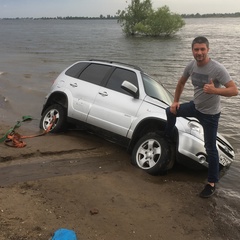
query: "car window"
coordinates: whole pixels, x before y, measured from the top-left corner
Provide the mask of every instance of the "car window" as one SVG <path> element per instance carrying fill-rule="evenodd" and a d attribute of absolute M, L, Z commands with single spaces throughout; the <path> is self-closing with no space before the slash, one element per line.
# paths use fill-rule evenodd
<path fill-rule="evenodd" d="M 111 68 L 111 66 L 104 65 L 98 64 L 91 64 L 80 74 L 79 78 L 82 80 L 99 85 L 100 85 L 103 79 L 106 75 L 107 73 Z"/>
<path fill-rule="evenodd" d="M 129 95 L 131 95 L 124 90 L 121 87 L 122 84 L 124 80 L 128 81 L 133 84 L 137 87 L 138 87 L 138 85 L 137 76 L 135 72 L 129 70 L 118 68 L 116 68 L 110 77 L 107 83 L 106 87 L 113 90 Z"/>
<path fill-rule="evenodd" d="M 83 70 L 89 63 L 85 62 L 80 62 L 78 63 L 77 63 L 68 69 L 65 73 L 67 75 L 71 77 L 78 78 L 80 74 Z"/>
<path fill-rule="evenodd" d="M 173 97 L 161 84 L 154 80 L 150 77 L 148 75 L 142 74 L 142 75 L 144 86 L 145 91 L 147 95 L 153 98 L 157 99 L 166 103 L 169 105 L 171 105 L 173 101 Z"/>

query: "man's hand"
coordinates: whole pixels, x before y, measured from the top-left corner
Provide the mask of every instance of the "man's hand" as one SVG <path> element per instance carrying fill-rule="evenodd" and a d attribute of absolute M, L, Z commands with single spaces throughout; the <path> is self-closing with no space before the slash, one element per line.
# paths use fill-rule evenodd
<path fill-rule="evenodd" d="M 215 88 L 214 84 L 212 80 L 213 79 L 211 79 L 209 84 L 205 84 L 203 88 L 203 91 L 206 93 L 211 94 L 215 94 L 227 97 L 230 97 L 238 95 L 238 89 L 236 85 L 233 80 L 228 81 L 224 86 L 226 87 L 219 88 Z"/>
<path fill-rule="evenodd" d="M 178 102 L 173 102 L 173 103 L 170 107 L 170 112 L 176 115 L 177 113 L 178 108 L 179 110 L 180 104 L 179 102 Z"/>
<path fill-rule="evenodd" d="M 215 91 L 216 89 L 214 85 L 213 80 L 211 79 L 209 84 L 205 84 L 203 88 L 203 91 L 206 93 L 211 94 L 215 94 Z"/>

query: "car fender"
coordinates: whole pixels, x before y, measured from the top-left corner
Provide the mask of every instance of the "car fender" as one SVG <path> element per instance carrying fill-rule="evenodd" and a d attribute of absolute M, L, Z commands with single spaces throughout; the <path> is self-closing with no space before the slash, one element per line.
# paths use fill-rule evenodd
<path fill-rule="evenodd" d="M 159 113 L 155 114 L 154 114 L 150 116 L 147 113 L 140 116 L 141 117 L 136 117 L 133 121 L 127 134 L 127 138 L 129 138 L 131 139 L 133 135 L 137 130 L 138 132 L 139 126 L 145 125 L 149 122 L 153 121 L 160 122 L 165 122 L 166 124 L 166 120 L 163 118 L 161 118 Z M 162 116 L 164 116 L 163 114 Z"/>
<path fill-rule="evenodd" d="M 71 112 L 72 105 L 71 107 L 72 99 L 72 95 L 70 91 L 66 89 L 61 89 L 61 91 L 55 90 L 51 91 L 50 94 L 47 95 L 46 98 L 42 112 L 49 106 L 55 103 L 57 103 L 63 106 L 68 110 L 68 115 L 70 110 Z"/>

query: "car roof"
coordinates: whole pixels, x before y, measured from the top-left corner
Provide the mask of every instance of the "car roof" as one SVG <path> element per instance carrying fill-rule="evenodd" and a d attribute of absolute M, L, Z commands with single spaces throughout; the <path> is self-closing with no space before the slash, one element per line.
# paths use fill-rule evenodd
<path fill-rule="evenodd" d="M 132 68 L 141 72 L 143 72 L 143 70 L 139 67 L 135 65 L 130 64 L 121 62 L 108 60 L 96 59 L 91 59 L 88 61 L 93 62 L 104 63 L 111 64 L 115 66 L 119 66 Z"/>

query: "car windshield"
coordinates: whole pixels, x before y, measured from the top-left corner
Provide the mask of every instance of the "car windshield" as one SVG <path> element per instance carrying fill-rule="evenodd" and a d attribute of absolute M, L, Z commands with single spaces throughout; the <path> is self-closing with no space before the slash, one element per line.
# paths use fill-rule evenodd
<path fill-rule="evenodd" d="M 142 77 L 146 94 L 151 97 L 159 100 L 169 105 L 171 105 L 173 101 L 173 97 L 170 92 L 165 89 L 162 84 L 159 83 L 153 79 L 149 76 L 145 74 L 142 74 Z"/>

